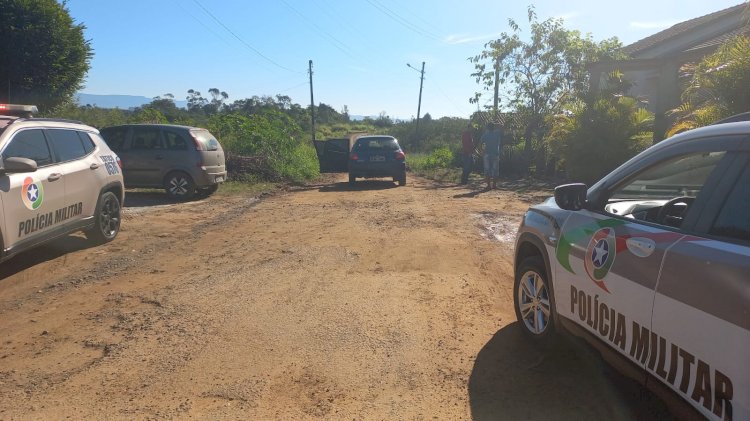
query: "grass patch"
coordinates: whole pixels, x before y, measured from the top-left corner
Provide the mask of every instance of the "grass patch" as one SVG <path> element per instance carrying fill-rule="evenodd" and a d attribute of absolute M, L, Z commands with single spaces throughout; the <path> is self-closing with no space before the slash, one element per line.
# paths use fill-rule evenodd
<path fill-rule="evenodd" d="M 416 175 L 437 181 L 444 182 L 457 183 L 460 181 L 462 170 L 459 168 L 451 167 L 447 159 L 436 159 L 436 153 L 430 154 L 415 153 L 409 155 L 407 159 L 408 167 L 409 171 Z"/>

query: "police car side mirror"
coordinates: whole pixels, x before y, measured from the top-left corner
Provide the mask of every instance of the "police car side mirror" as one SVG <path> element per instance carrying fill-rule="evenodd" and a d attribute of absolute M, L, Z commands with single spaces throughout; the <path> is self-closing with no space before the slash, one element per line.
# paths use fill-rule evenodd
<path fill-rule="evenodd" d="M 35 172 L 37 169 L 37 165 L 36 161 L 27 158 L 15 157 L 10 157 L 3 160 L 1 171 L 6 174 L 9 173 L 18 173 Z"/>
<path fill-rule="evenodd" d="M 586 206 L 587 191 L 588 189 L 585 183 L 574 183 L 559 186 L 555 188 L 555 192 L 554 195 L 556 204 L 563 210 L 577 211 L 582 209 Z"/>

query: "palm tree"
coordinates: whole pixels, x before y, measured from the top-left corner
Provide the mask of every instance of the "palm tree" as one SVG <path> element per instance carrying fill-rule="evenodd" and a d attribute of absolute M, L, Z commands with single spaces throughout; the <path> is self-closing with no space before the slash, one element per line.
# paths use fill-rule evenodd
<path fill-rule="evenodd" d="M 750 110 L 750 38 L 742 35 L 726 43 L 714 53 L 706 57 L 697 64 L 689 63 L 682 67 L 681 74 L 688 82 L 682 94 L 682 104 L 668 113 L 676 118 L 676 122 L 669 130 L 667 135 L 671 136 L 683 131 L 711 124 L 721 119 Z"/>

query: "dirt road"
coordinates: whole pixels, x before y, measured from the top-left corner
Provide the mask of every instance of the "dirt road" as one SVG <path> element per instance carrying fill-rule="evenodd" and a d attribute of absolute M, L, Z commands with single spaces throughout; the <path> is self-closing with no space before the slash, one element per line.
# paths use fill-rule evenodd
<path fill-rule="evenodd" d="M 658 404 L 644 404 L 636 387 L 607 371 L 595 356 L 568 343 L 547 357 L 523 341 L 512 307 L 512 267 L 513 235 L 524 210 L 548 192 L 506 190 L 482 192 L 411 178 L 406 188 L 382 181 L 362 182 L 352 192 L 342 178 L 282 191 L 259 198 L 218 196 L 180 205 L 161 205 L 161 195 L 130 194 L 120 237 L 106 246 L 92 247 L 78 235 L 16 257 L 0 268 L 0 419 L 267 418 L 406 419 L 631 419 L 649 417 Z"/>

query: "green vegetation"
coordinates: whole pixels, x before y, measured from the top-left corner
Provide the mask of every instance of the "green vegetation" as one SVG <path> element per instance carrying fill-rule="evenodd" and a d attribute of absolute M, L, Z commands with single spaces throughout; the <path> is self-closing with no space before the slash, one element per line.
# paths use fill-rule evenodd
<path fill-rule="evenodd" d="M 89 41 L 85 40 L 83 32 L 85 27 L 74 22 L 64 2 L 60 3 L 56 0 L 5 0 L 0 8 L 0 79 L 3 86 L 0 97 L 0 102 L 8 102 L 37 105 L 41 111 L 47 111 L 69 101 L 80 88 L 93 54 Z"/>
<path fill-rule="evenodd" d="M 651 144 L 654 115 L 640 106 L 635 99 L 622 95 L 628 88 L 628 83 L 623 80 L 620 74 L 614 73 L 610 79 L 610 87 L 601 91 L 567 104 L 565 112 L 550 118 L 549 124 L 551 128 L 545 139 L 552 153 L 557 159 L 557 164 L 570 178 L 588 183 L 592 183 L 626 160 L 643 150 Z"/>
<path fill-rule="evenodd" d="M 439 181 L 457 183 L 460 181 L 461 171 L 454 163 L 457 156 L 450 150 L 446 148 L 440 148 L 429 154 L 423 153 L 418 153 L 408 156 L 407 160 L 407 164 L 410 171 L 418 175 Z"/>
<path fill-rule="evenodd" d="M 682 104 L 677 108 L 671 111 L 671 115 L 676 118 L 676 122 L 670 129 L 667 135 L 670 136 L 691 129 L 711 124 L 724 118 L 750 110 L 750 39 L 746 36 L 740 36 L 725 44 L 714 53 L 706 57 L 697 64 L 690 63 L 682 67 L 681 73 L 686 75 L 687 84 L 682 95 Z"/>
<path fill-rule="evenodd" d="M 511 33 L 502 33 L 499 38 L 486 44 L 483 52 L 469 59 L 475 66 L 475 71 L 472 75 L 482 89 L 471 101 L 478 104 L 487 103 L 483 98 L 489 92 L 493 93 L 492 106 L 485 106 L 490 112 L 481 116 L 484 120 L 504 121 L 506 136 L 523 145 L 522 154 L 512 153 L 512 160 L 521 161 L 520 170 L 542 176 L 557 165 L 549 155 L 543 139 L 549 130 L 548 119 L 564 110 L 567 104 L 586 94 L 589 84 L 588 64 L 595 61 L 619 58 L 621 43 L 615 38 L 596 43 L 590 35 L 584 36 L 578 31 L 565 29 L 562 19 L 552 18 L 539 22 L 533 6 L 528 8 L 529 34 L 524 34 L 519 24 L 509 18 Z M 501 116 L 499 111 L 504 111 L 508 118 Z M 520 168 L 514 161 L 513 168 Z"/>

